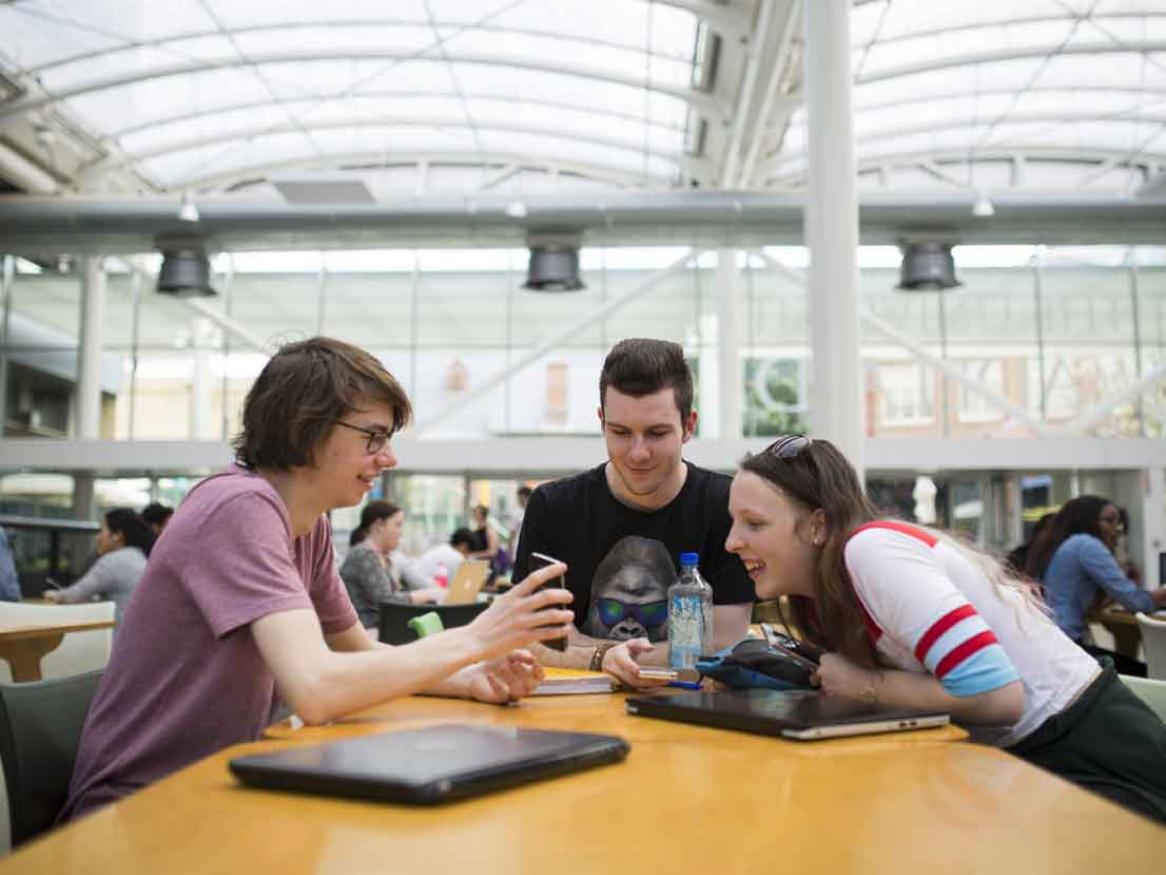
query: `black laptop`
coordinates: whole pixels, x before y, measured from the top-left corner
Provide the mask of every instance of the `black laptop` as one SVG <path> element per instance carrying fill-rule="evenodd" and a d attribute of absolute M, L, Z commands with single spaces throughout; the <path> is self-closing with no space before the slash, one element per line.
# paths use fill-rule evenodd
<path fill-rule="evenodd" d="M 630 747 L 624 739 L 605 735 L 525 729 L 492 725 L 444 724 L 414 730 L 383 733 L 318 745 L 293 748 L 266 754 L 239 757 L 230 761 L 230 770 L 242 783 L 254 787 L 394 802 L 430 804 L 459 799 L 625 759 Z"/>
<path fill-rule="evenodd" d="M 628 698 L 625 709 L 631 714 L 801 740 L 808 740 L 898 731 L 941 726 L 950 722 L 947 713 L 892 708 L 836 696 L 827 696 L 818 691 L 750 689 L 718 692 L 702 692 Z"/>

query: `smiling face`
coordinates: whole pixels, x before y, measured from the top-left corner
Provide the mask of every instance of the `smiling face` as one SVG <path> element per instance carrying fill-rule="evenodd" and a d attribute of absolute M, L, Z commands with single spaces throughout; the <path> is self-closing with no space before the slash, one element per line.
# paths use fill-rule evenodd
<path fill-rule="evenodd" d="M 615 476 L 609 479 L 618 499 L 635 506 L 653 508 L 662 506 L 673 499 L 685 481 L 681 447 L 693 434 L 697 414 L 691 411 L 687 422 L 682 421 L 673 389 L 668 388 L 640 397 L 627 395 L 610 386 L 606 390 L 603 406 L 599 412 L 611 468 Z"/>
<path fill-rule="evenodd" d="M 397 460 L 389 440 L 375 454 L 367 451 L 369 436 L 355 428 L 387 433 L 393 426 L 392 411 L 385 405 L 371 404 L 347 415 L 343 420 L 349 427 L 336 424 L 313 453 L 313 462 L 303 471 L 309 481 L 308 488 L 313 490 L 327 509 L 357 505 L 373 486 L 383 470 L 396 466 Z"/>
<path fill-rule="evenodd" d="M 740 557 L 755 585 L 758 600 L 773 599 L 781 595 L 813 596 L 813 580 L 820 549 L 813 544 L 822 536 L 820 523 L 810 512 L 790 500 L 764 478 L 752 473 L 741 471 L 735 476 L 730 491 L 729 504 L 732 526 L 725 545 L 727 551 Z"/>

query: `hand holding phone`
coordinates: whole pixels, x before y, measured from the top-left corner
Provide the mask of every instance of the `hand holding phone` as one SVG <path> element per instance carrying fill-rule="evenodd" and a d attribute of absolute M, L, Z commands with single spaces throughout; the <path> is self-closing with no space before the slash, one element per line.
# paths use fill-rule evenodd
<path fill-rule="evenodd" d="M 530 557 L 530 571 L 535 571 L 549 565 L 558 564 L 560 560 L 538 552 L 531 552 Z M 567 648 L 567 636 L 548 640 L 541 642 L 547 647 L 564 653 Z M 565 575 L 559 575 L 540 587 L 539 591 L 549 587 L 566 589 Z"/>

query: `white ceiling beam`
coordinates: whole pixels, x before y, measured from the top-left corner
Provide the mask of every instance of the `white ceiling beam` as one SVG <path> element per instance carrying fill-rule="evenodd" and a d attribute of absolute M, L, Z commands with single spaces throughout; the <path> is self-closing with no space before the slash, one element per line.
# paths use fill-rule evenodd
<path fill-rule="evenodd" d="M 102 91 L 174 77 L 235 68 L 255 68 L 273 64 L 333 61 L 349 63 L 361 61 L 424 61 L 498 67 L 569 76 L 614 84 L 675 98 L 711 117 L 723 119 L 727 117 L 727 108 L 707 94 L 686 86 L 674 86 L 646 80 L 643 75 L 627 75 L 616 71 L 563 61 L 555 62 L 498 53 L 450 50 L 444 46 L 437 50 L 418 51 L 391 47 L 380 48 L 292 49 L 250 53 L 245 57 L 235 54 L 195 62 L 185 61 L 75 83 L 49 94 L 28 96 L 0 106 L 0 122 L 77 97 Z"/>
<path fill-rule="evenodd" d="M 262 162 L 196 177 L 173 180 L 169 190 L 178 191 L 185 188 L 204 189 L 226 188 L 246 180 L 259 181 L 272 173 L 290 170 L 332 170 L 352 166 L 410 166 L 427 159 L 431 165 L 477 166 L 516 163 L 526 168 L 543 169 L 551 165 L 560 171 L 625 187 L 641 187 L 645 181 L 643 173 L 623 167 L 572 160 L 558 160 L 548 156 L 499 151 L 468 149 L 470 150 L 414 151 L 387 155 L 381 150 L 332 154 L 322 157 L 314 153 L 267 162 Z M 670 184 L 671 178 L 652 177 L 661 184 Z"/>
<path fill-rule="evenodd" d="M 111 130 L 103 140 L 118 140 L 144 132 L 153 132 L 168 125 L 205 120 L 209 126 L 216 117 L 275 107 L 296 115 L 337 97 L 325 95 L 320 97 L 267 100 L 217 105 L 213 108 L 189 111 L 185 108 L 178 114 L 156 117 L 142 123 Z M 462 89 L 462 97 L 470 101 L 477 101 L 502 103 L 510 107 L 563 110 L 594 117 L 598 120 L 609 119 L 634 123 L 642 130 L 645 125 L 662 130 L 684 133 L 684 124 L 674 124 L 656 119 L 644 119 L 642 112 L 625 112 L 605 107 L 600 107 L 557 100 L 543 100 L 524 95 L 508 98 L 498 94 L 473 90 L 472 83 Z M 382 98 L 395 99 L 423 98 L 427 100 L 435 98 L 457 99 L 456 95 L 447 91 L 425 90 L 411 91 L 362 91 L 353 91 L 348 97 L 358 100 Z"/>
<path fill-rule="evenodd" d="M 510 163 L 489 177 L 481 184 L 477 190 L 478 193 L 484 193 L 494 188 L 513 177 L 524 170 L 519 164 L 514 163 Z"/>
<path fill-rule="evenodd" d="M 778 143 L 794 110 L 800 103 L 799 99 L 778 95 L 782 81 L 788 75 L 794 54 L 792 50 L 793 38 L 799 29 L 801 6 L 799 2 L 789 2 L 780 38 L 770 67 L 758 120 L 749 137 L 749 143 L 737 182 L 739 188 L 752 187 L 754 174 L 766 136 L 773 130 L 778 130 Z"/>
<path fill-rule="evenodd" d="M 746 133 L 746 127 L 758 118 L 753 109 L 754 95 L 762 65 L 769 61 L 768 67 L 774 63 L 768 58 L 770 26 L 775 16 L 774 9 L 777 0 L 758 0 L 755 22 L 745 47 L 746 61 L 738 90 L 735 110 L 731 123 L 729 136 L 720 160 L 720 185 L 723 189 L 736 187 L 738 180 L 738 169 L 741 162 L 741 145 Z"/>
<path fill-rule="evenodd" d="M 478 131 L 526 134 L 586 143 L 632 152 L 638 156 L 643 155 L 643 142 L 641 138 L 627 140 L 577 132 L 554 124 L 470 122 L 463 113 L 408 116 L 374 117 L 363 115 L 317 122 L 283 122 L 183 139 L 124 155 L 86 167 L 84 171 L 89 172 L 133 166 L 137 162 L 186 151 L 235 142 L 246 143 L 261 137 L 299 132 L 307 133 L 340 129 L 413 128 L 471 129 Z M 670 153 L 653 149 L 653 154 L 673 161 L 678 161 L 682 153 L 678 151 Z"/>

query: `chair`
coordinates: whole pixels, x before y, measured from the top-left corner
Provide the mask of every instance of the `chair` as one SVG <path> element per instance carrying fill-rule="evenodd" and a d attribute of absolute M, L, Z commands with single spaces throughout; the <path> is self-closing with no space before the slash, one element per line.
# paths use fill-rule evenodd
<path fill-rule="evenodd" d="M 0 757 L 4 768 L 12 846 L 17 846 L 46 830 L 52 825 L 66 800 L 82 729 L 103 672 L 96 671 L 59 679 L 0 686 Z"/>
<path fill-rule="evenodd" d="M 58 647 L 43 657 L 41 664 L 43 680 L 48 680 L 103 669 L 109 663 L 113 630 L 109 629 L 66 633 Z M 12 603 L 0 603 L 0 620 L 33 623 L 45 619 L 70 622 L 82 622 L 114 619 L 115 609 L 113 602 L 104 601 L 71 605 L 59 605 Z M 0 659 L 0 683 L 12 683 L 11 671 L 7 661 Z"/>
<path fill-rule="evenodd" d="M 1166 681 L 1166 621 L 1154 619 L 1143 613 L 1138 612 L 1136 618 L 1141 634 L 1148 670 L 1148 678 Z"/>
<path fill-rule="evenodd" d="M 1166 723 L 1166 681 L 1144 679 L 1139 677 L 1119 675 L 1120 680 L 1139 698 Z"/>
<path fill-rule="evenodd" d="M 408 621 L 415 617 L 434 611 L 440 616 L 443 626 L 447 629 L 468 624 L 489 606 L 484 603 L 474 603 L 459 605 L 418 605 L 400 602 L 386 601 L 381 603 L 378 626 L 378 641 L 393 645 L 407 644 L 418 639 L 415 633 L 408 625 Z"/>

